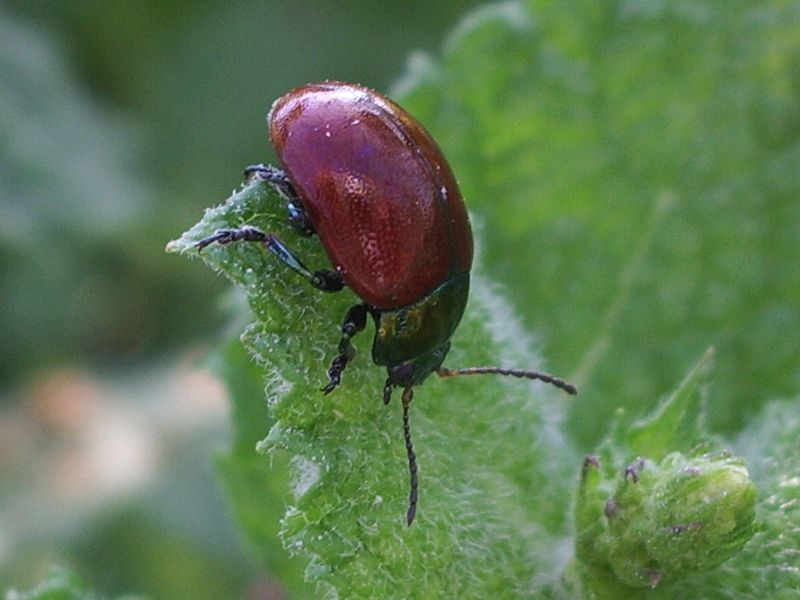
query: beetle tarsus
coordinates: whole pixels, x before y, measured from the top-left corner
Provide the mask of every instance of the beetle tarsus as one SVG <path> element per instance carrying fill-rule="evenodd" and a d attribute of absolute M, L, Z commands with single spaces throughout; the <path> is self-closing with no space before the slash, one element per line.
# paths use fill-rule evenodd
<path fill-rule="evenodd" d="M 279 239 L 275 236 L 264 232 L 253 226 L 245 225 L 239 228 L 220 229 L 195 244 L 195 248 L 199 251 L 214 243 L 225 245 L 239 241 L 260 243 L 273 254 L 290 268 L 308 280 L 311 285 L 320 291 L 333 292 L 340 291 L 345 285 L 340 273 L 331 269 L 326 269 L 313 272 L 302 262 L 298 256 Z"/>
<path fill-rule="evenodd" d="M 365 329 L 368 311 L 366 304 L 358 304 L 350 308 L 345 317 L 342 327 L 342 336 L 338 346 L 339 350 L 339 354 L 334 358 L 328 371 L 329 382 L 321 389 L 325 394 L 329 394 L 338 386 L 341 381 L 341 376 L 348 363 L 352 360 L 355 355 L 355 349 L 350 341 L 352 337 Z"/>
<path fill-rule="evenodd" d="M 349 360 L 347 356 L 339 355 L 334 358 L 328 371 L 329 382 L 320 390 L 326 395 L 332 392 L 341 382 L 341 375 L 345 368 Z"/>
<path fill-rule="evenodd" d="M 315 231 L 286 172 L 271 165 L 257 164 L 246 167 L 243 172 L 244 177 L 248 180 L 255 178 L 266 182 L 275 188 L 287 201 L 286 207 L 289 215 L 289 221 L 297 230 L 305 235 L 312 235 Z"/>
<path fill-rule="evenodd" d="M 242 173 L 247 180 L 257 178 L 268 183 L 276 188 L 282 195 L 288 199 L 293 200 L 297 198 L 295 191 L 287 174 L 282 170 L 271 165 L 258 164 L 246 166 Z"/>
<path fill-rule="evenodd" d="M 387 378 L 384 386 L 383 393 L 383 401 L 384 405 L 388 405 L 391 400 L 391 396 L 393 388 L 393 385 L 391 381 L 391 378 Z"/>
<path fill-rule="evenodd" d="M 194 245 L 200 252 L 206 247 L 214 243 L 224 245 L 239 241 L 243 241 L 267 243 L 272 237 L 251 226 L 244 226 L 240 228 L 230 228 L 217 230 L 211 235 L 201 240 Z"/>

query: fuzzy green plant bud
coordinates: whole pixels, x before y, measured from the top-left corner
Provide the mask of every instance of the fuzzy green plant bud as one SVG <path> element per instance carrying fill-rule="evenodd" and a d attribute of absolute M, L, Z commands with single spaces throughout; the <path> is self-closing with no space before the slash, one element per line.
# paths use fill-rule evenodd
<path fill-rule="evenodd" d="M 585 563 L 606 572 L 610 571 L 617 580 L 630 587 L 655 587 L 664 581 L 674 581 L 695 572 L 707 570 L 721 563 L 741 549 L 754 533 L 756 489 L 742 460 L 725 453 L 689 455 L 674 452 L 657 462 L 639 457 L 616 475 L 613 481 L 605 481 L 597 458 L 592 457 L 585 462 L 577 507 L 578 527 L 577 555 Z"/>

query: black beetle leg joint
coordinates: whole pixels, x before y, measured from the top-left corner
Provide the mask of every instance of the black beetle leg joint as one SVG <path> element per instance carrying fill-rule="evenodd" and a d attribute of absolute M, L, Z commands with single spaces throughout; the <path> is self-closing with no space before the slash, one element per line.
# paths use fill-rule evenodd
<path fill-rule="evenodd" d="M 344 335 L 340 341 L 338 346 L 339 350 L 339 357 L 344 358 L 346 362 L 352 361 L 356 354 L 356 350 L 354 346 L 350 343 L 351 336 Z M 342 365 L 342 370 L 344 367 Z"/>
<path fill-rule="evenodd" d="M 336 271 L 328 270 L 321 270 L 315 272 L 312 276 L 310 281 L 313 287 L 322 291 L 329 292 L 337 292 L 343 289 L 344 283 L 340 275 Z"/>

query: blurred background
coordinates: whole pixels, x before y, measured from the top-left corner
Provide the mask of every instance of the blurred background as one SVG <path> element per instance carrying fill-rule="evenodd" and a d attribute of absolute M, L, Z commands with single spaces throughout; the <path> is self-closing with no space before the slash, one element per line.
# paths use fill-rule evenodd
<path fill-rule="evenodd" d="M 6 0 L 0 4 L 0 589 L 33 585 L 53 563 L 70 566 L 103 595 L 137 592 L 156 598 L 282 598 L 281 585 L 264 574 L 241 543 L 214 473 L 213 451 L 229 445 L 226 394 L 203 360 L 209 347 L 224 337 L 225 317 L 219 301 L 228 285 L 199 264 L 164 254 L 164 244 L 193 224 L 205 207 L 221 202 L 239 182 L 243 165 L 272 160 L 264 119 L 272 100 L 296 85 L 327 78 L 356 81 L 385 91 L 401 74 L 411 51 L 438 51 L 445 33 L 475 1 L 432 3 L 426 0 L 336 2 L 284 0 L 230 2 L 143 0 L 61 2 Z"/>

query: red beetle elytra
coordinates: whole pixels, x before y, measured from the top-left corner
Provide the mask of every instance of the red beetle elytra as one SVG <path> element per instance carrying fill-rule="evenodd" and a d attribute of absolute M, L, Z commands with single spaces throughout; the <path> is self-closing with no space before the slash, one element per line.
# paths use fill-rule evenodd
<path fill-rule="evenodd" d="M 236 241 L 257 241 L 319 290 L 333 292 L 349 286 L 362 301 L 346 312 L 338 353 L 328 370 L 328 382 L 322 390 L 327 394 L 335 389 L 356 351 L 349 340 L 366 327 L 368 314 L 374 319 L 375 331 L 372 353 L 374 362 L 388 369 L 382 398 L 388 405 L 393 387 L 402 387 L 403 428 L 410 475 L 410 492 L 406 523 L 412 524 L 417 508 L 417 466 L 410 433 L 409 410 L 414 388 L 434 372 L 443 377 L 466 374 L 490 373 L 543 380 L 575 395 L 577 388 L 556 377 L 536 371 L 487 367 L 450 370 L 442 365 L 467 301 L 474 243 L 467 213 L 451 169 L 433 138 L 409 113 L 383 95 L 360 85 L 338 82 L 325 82 L 302 86 L 276 100 L 268 117 L 270 136 L 283 169 L 261 165 L 246 168 L 245 175 L 268 181 L 286 198 L 290 221 L 304 234 L 317 234 L 334 268 L 312 271 L 276 237 L 250 226 L 220 230 L 196 244 L 199 250 L 213 243 L 227 244 Z"/>

